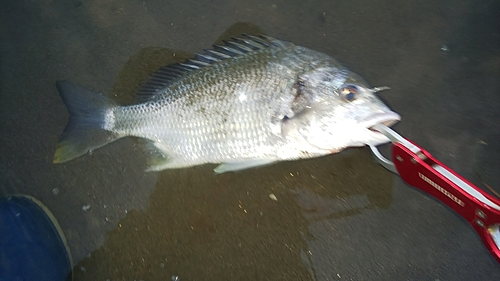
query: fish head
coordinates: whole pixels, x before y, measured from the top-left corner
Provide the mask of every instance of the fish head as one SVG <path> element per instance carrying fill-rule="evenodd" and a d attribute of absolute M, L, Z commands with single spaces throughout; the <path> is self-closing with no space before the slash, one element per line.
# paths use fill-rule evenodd
<path fill-rule="evenodd" d="M 366 82 L 356 74 L 344 68 L 339 69 L 338 64 L 337 65 L 316 68 L 300 77 L 300 88 L 296 99 L 302 104 L 296 107 L 301 109 L 299 113 L 284 124 L 287 131 L 294 130 L 295 135 L 299 134 L 310 146 L 319 151 L 337 152 L 347 147 L 355 146 L 376 145 L 389 142 L 388 138 L 379 132 L 369 129 L 376 124 L 383 124 L 389 127 L 400 120 L 400 116 L 383 103 L 374 93 L 387 88 L 369 88 Z"/>

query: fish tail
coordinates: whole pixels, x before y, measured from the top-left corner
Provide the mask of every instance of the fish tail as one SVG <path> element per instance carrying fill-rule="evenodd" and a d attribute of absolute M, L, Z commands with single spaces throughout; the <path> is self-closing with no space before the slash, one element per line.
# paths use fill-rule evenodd
<path fill-rule="evenodd" d="M 57 88 L 65 104 L 70 115 L 69 121 L 58 142 L 53 161 L 55 163 L 63 163 L 76 158 L 116 140 L 122 137 L 112 131 L 114 124 L 114 109 L 118 106 L 115 102 L 108 98 L 67 81 L 56 81 Z"/>

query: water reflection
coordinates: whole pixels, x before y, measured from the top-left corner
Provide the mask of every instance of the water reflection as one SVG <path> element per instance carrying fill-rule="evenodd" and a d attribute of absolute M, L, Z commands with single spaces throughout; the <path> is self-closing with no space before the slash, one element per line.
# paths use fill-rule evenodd
<path fill-rule="evenodd" d="M 358 214 L 369 209 L 387 207 L 391 199 L 391 175 L 376 163 L 367 149 L 354 149 L 346 153 L 320 159 L 285 163 L 248 171 L 214 176 L 211 165 L 180 170 L 165 171 L 161 173 L 146 210 L 130 212 L 109 235 L 106 244 L 77 266 L 76 280 L 92 280 L 96 278 L 127 279 L 138 278 L 156 280 L 177 274 L 182 281 L 202 278 L 206 280 L 233 280 L 249 278 L 253 280 L 314 280 L 314 266 L 307 257 L 312 254 L 307 243 L 317 239 L 316 234 L 310 232 L 309 225 L 317 221 L 329 221 Z M 86 268 L 85 272 L 79 271 L 80 267 Z M 269 197 L 274 194 L 276 201 Z"/>

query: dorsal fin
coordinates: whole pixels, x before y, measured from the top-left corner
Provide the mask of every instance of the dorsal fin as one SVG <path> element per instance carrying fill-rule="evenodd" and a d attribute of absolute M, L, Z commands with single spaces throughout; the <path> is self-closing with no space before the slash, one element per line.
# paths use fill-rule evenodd
<path fill-rule="evenodd" d="M 192 58 L 181 63 L 177 63 L 162 67 L 150 76 L 149 80 L 144 83 L 139 89 L 137 93 L 141 103 L 142 102 L 152 99 L 167 86 L 184 75 L 192 71 L 215 64 L 223 60 L 246 54 L 260 49 L 282 47 L 289 46 L 291 43 L 263 35 L 257 36 L 245 34 L 241 37 L 237 38 L 234 37 L 227 41 L 223 41 L 225 45 L 214 45 L 212 49 L 206 49 L 202 54 L 197 54 Z"/>

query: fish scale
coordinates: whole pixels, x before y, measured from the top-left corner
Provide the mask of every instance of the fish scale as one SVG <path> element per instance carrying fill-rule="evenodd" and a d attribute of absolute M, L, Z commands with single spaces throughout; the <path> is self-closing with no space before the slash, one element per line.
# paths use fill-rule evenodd
<path fill-rule="evenodd" d="M 267 73 L 277 73 L 273 65 L 268 65 L 269 58 L 273 58 L 272 49 L 268 49 L 242 61 L 227 61 L 211 71 L 203 69 L 184 79 L 177 80 L 168 93 L 161 93 L 161 95 L 171 95 L 181 97 L 169 103 L 162 103 L 162 108 L 158 108 L 156 116 L 146 112 L 150 120 L 147 125 L 138 125 L 143 120 L 137 120 L 137 106 L 121 107 L 116 114 L 118 119 L 123 121 L 114 129 L 124 135 L 131 135 L 153 139 L 157 137 L 158 141 L 170 144 L 168 155 L 174 155 L 185 160 L 187 165 L 194 163 L 202 157 L 211 162 L 221 162 L 233 159 L 236 155 L 243 159 L 265 153 L 273 147 L 267 144 L 275 142 L 269 123 L 269 110 L 270 101 L 283 94 L 275 90 L 284 89 L 279 85 L 284 81 L 294 82 L 295 77 L 276 76 L 272 77 Z M 202 132 L 201 127 L 213 128 L 212 132 Z M 196 141 L 201 134 L 205 137 L 203 142 Z M 244 95 L 246 99 L 240 102 L 240 95 Z M 164 134 L 158 136 L 158 127 Z M 248 75 L 245 71 L 245 67 L 251 70 Z M 236 84 L 226 80 L 237 80 Z M 234 103 L 238 105 L 234 111 L 233 107 Z M 126 125 L 125 129 L 119 126 Z M 149 101 L 153 104 L 157 101 Z"/>
<path fill-rule="evenodd" d="M 58 82 L 58 89 L 72 116 L 68 125 L 63 133 L 55 155 L 54 162 L 66 162 L 122 137 L 133 136 L 143 139 L 150 154 L 148 170 L 179 168 L 208 163 L 222 163 L 215 172 L 233 171 L 268 164 L 276 161 L 315 157 L 339 151 L 345 147 L 387 142 L 385 136 L 368 128 L 377 123 L 391 124 L 399 120 L 399 116 L 384 105 L 360 77 L 349 71 L 328 55 L 269 37 L 248 36 L 242 39 L 235 39 L 183 63 L 161 68 L 139 89 L 140 103 L 128 106 L 120 106 L 105 98 L 68 82 Z M 96 136 L 91 139 L 85 133 Z"/>

